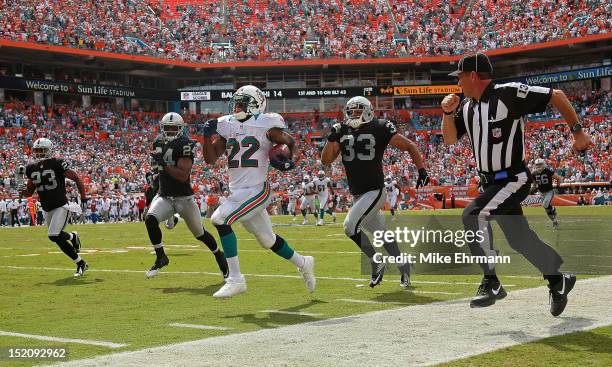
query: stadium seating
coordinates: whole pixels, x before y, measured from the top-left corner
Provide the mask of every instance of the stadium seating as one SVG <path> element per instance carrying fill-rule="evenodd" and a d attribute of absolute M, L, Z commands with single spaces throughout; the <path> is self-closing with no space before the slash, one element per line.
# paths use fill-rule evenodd
<path fill-rule="evenodd" d="M 16 101 L 0 103 L 0 145 L 3 164 L 0 168 L 0 178 L 12 177 L 17 166 L 27 161 L 27 155 L 34 140 L 40 136 L 50 137 L 57 144 L 57 153 L 67 158 L 91 183 L 90 190 L 96 194 L 111 194 L 115 192 L 141 192 L 145 183 L 144 176 L 148 168 L 148 149 L 153 141 L 160 113 L 113 111 L 107 106 L 96 106 L 88 108 L 77 108 L 59 105 L 47 110 L 39 106 Z M 609 121 L 612 114 L 612 93 L 596 91 L 571 97 L 596 146 L 583 157 L 572 156 L 568 129 L 560 125 L 545 128 L 538 124 L 527 130 L 526 141 L 530 160 L 540 157 L 546 159 L 567 182 L 610 181 L 610 159 L 612 128 Z M 475 172 L 468 140 L 464 138 L 455 146 L 447 146 L 434 134 L 415 131 L 409 121 L 398 121 L 399 130 L 415 141 L 425 156 L 433 185 L 463 185 L 475 182 Z M 314 132 L 324 132 L 336 120 L 324 119 L 317 125 L 303 119 L 287 118 L 288 128 L 298 142 L 299 160 L 296 170 L 286 174 L 272 169 L 272 181 L 281 188 L 295 183 L 302 175 L 319 169 L 321 143 L 305 137 Z M 222 159 L 216 166 L 205 165 L 199 151 L 194 167 L 193 184 L 199 192 L 222 192 L 227 179 Z M 416 169 L 407 155 L 389 148 L 385 156 L 386 169 L 397 178 L 402 186 L 414 186 Z M 209 116 L 186 116 L 193 137 L 199 137 L 201 124 Z M 333 181 L 340 187 L 347 187 L 340 162 L 336 162 L 332 167 Z M 0 186 L 0 193 L 15 193 L 14 188 Z M 554 113 L 547 118 L 556 119 Z"/>
<path fill-rule="evenodd" d="M 216 62 L 246 60 L 284 60 L 330 58 L 365 58 L 437 55 L 455 55 L 474 50 L 487 50 L 610 32 L 612 27 L 610 3 L 604 1 L 544 0 L 529 1 L 493 0 L 474 1 L 466 0 L 437 1 L 415 0 L 326 0 L 303 2 L 292 0 L 251 0 L 219 2 L 208 0 L 169 0 L 122 2 L 103 0 L 97 2 L 9 0 L 0 4 L 0 38 L 12 40 L 92 49 L 128 54 L 136 54 L 198 62 Z"/>

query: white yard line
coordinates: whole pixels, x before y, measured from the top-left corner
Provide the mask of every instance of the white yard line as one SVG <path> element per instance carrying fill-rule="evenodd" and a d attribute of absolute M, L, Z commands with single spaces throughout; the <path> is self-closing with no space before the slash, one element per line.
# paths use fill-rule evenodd
<path fill-rule="evenodd" d="M 459 295 L 463 293 L 457 292 L 452 292 L 434 291 L 430 291 L 410 290 L 406 290 L 405 292 L 409 293 L 418 294 L 431 294 L 450 295 Z"/>
<path fill-rule="evenodd" d="M 608 312 L 612 300 L 612 275 L 578 282 L 571 294 L 569 303 L 562 317 L 555 318 L 548 313 L 548 288 L 542 287 L 510 292 L 507 298 L 488 308 L 470 309 L 467 299 L 418 305 L 256 331 L 215 337 L 135 351 L 114 354 L 57 364 L 62 367 L 127 366 L 232 366 L 382 366 L 428 366 L 468 357 L 553 336 L 588 330 L 612 324 L 612 313 Z M 269 348 L 262 348 L 262 341 L 275 347 L 272 353 Z"/>
<path fill-rule="evenodd" d="M 14 332 L 0 331 L 0 336 L 16 337 L 46 341 L 54 342 L 67 343 L 73 343 L 91 345 L 111 348 L 113 349 L 122 348 L 128 346 L 128 344 L 121 344 L 103 341 L 89 340 L 85 339 L 81 339 L 63 338 L 47 336 L 30 334 L 16 333 Z"/>
<path fill-rule="evenodd" d="M 368 300 L 350 299 L 346 299 L 342 298 L 344 299 L 336 299 L 336 301 L 343 302 L 353 303 L 368 304 L 372 304 L 391 305 L 410 305 L 410 303 L 399 302 L 389 301 L 380 301 Z"/>
<path fill-rule="evenodd" d="M 204 330 L 218 330 L 223 331 L 228 330 L 232 330 L 232 328 L 226 327 L 217 326 L 213 326 L 198 324 L 173 323 L 170 323 L 169 326 L 183 328 L 203 329 Z"/>
<path fill-rule="evenodd" d="M 14 266 L 0 265 L 0 269 L 29 270 L 62 271 L 74 271 L 73 268 L 40 267 L 22 266 Z M 161 271 L 160 274 L 177 275 L 203 275 L 220 276 L 220 273 L 214 272 L 186 271 Z M 410 280 L 414 284 L 425 284 L 448 285 L 478 285 L 481 283 L 475 282 L 455 282 L 433 281 L 428 281 Z M 116 269 L 103 269 L 89 268 L 88 273 L 98 272 L 119 273 L 129 273 L 144 274 L 146 270 Z M 245 273 L 244 276 L 250 277 L 273 278 L 303 279 L 301 275 L 266 274 L 253 274 Z M 317 280 L 329 280 L 350 281 L 365 282 L 370 280 L 366 278 L 340 277 L 316 276 Z M 515 287 L 515 284 L 504 284 L 504 287 Z"/>
<path fill-rule="evenodd" d="M 276 310 L 261 310 L 260 313 L 271 313 L 287 315 L 296 315 L 300 316 L 317 317 L 323 316 L 323 314 L 319 313 L 299 312 L 290 311 Z"/>

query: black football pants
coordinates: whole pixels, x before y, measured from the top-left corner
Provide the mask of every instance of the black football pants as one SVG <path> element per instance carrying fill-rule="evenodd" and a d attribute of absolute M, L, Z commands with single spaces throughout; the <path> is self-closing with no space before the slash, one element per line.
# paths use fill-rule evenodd
<path fill-rule="evenodd" d="M 492 218 L 498 223 L 510 246 L 522 255 L 544 275 L 552 275 L 557 274 L 563 261 L 558 253 L 544 242 L 540 240 L 536 233 L 530 228 L 522 210 L 521 203 L 528 195 L 531 184 L 531 179 L 527 172 L 523 172 L 506 180 L 483 185 L 484 191 L 464 210 L 462 218 L 465 230 L 478 231 L 476 230 L 486 231 L 483 242 L 474 241 L 468 245 L 473 256 L 491 256 L 496 254 L 493 248 L 491 228 L 489 222 Z M 491 275 L 495 274 L 494 264 L 481 263 L 485 275 Z"/>

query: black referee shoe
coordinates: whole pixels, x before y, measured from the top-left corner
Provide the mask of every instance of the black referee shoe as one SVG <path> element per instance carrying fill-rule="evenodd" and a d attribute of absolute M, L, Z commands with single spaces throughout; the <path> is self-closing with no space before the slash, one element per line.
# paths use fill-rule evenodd
<path fill-rule="evenodd" d="M 572 290 L 576 282 L 576 277 L 574 274 L 564 273 L 561 280 L 553 285 L 548 285 L 549 289 L 550 312 L 554 316 L 559 316 L 564 310 L 567 304 L 568 299 L 567 298 L 568 293 Z"/>
<path fill-rule="evenodd" d="M 493 305 L 498 300 L 505 298 L 507 295 L 506 291 L 498 280 L 483 278 L 482 282 L 478 289 L 476 296 L 470 301 L 470 308 L 485 307 Z"/>

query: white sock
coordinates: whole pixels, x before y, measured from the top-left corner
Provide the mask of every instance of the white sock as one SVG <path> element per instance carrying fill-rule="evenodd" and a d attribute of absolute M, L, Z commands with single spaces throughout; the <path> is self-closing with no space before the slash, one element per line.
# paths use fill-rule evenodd
<path fill-rule="evenodd" d="M 159 243 L 161 244 L 157 244 L 153 245 L 153 248 L 156 249 L 163 248 L 163 243 Z"/>
<path fill-rule="evenodd" d="M 300 254 L 296 251 L 295 250 L 293 256 L 289 259 L 294 265 L 300 269 L 304 266 L 305 260 L 304 256 Z"/>
<path fill-rule="evenodd" d="M 241 278 L 242 276 L 240 269 L 239 259 L 238 256 L 233 256 L 235 257 L 227 258 L 227 261 L 229 269 L 229 277 L 234 278 Z"/>
<path fill-rule="evenodd" d="M 80 256 L 77 257 L 77 258 L 73 260 L 76 264 L 77 263 L 81 261 L 82 260 Z"/>

